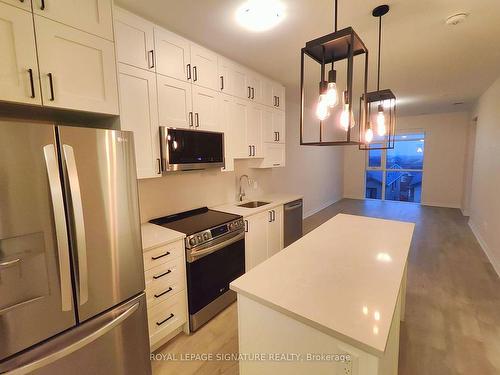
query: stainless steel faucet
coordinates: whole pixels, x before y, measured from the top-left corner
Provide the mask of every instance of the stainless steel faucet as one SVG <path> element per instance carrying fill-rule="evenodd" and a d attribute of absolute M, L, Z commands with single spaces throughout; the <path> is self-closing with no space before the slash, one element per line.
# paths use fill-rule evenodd
<path fill-rule="evenodd" d="M 242 185 L 242 180 L 245 176 L 246 177 L 248 185 L 250 184 L 250 180 L 248 175 L 244 174 L 240 176 L 239 181 L 239 201 L 241 202 L 246 195 Z"/>

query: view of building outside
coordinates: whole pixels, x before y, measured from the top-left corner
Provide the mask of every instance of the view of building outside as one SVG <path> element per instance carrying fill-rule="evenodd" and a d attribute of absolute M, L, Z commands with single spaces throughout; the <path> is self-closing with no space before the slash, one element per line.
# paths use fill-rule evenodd
<path fill-rule="evenodd" d="M 425 134 L 421 133 L 408 133 L 404 134 L 398 134 L 395 138 L 395 145 L 394 149 L 386 150 L 371 150 L 367 152 L 366 189 L 365 197 L 371 199 L 380 199 L 421 203 L 421 197 L 425 143 Z"/>

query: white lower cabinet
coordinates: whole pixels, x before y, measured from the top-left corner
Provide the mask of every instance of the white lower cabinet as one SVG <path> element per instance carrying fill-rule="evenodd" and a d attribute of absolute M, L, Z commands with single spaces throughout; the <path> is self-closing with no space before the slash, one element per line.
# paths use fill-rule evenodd
<path fill-rule="evenodd" d="M 119 111 L 114 43 L 40 16 L 34 15 L 37 42 L 43 105 L 48 107 L 52 107 L 102 113 L 118 115 Z"/>
<path fill-rule="evenodd" d="M 184 243 L 182 239 L 168 244 L 145 250 L 144 255 L 144 260 L 149 333 L 151 350 L 154 351 L 175 335 L 187 322 L 187 294 L 185 266 Z"/>
<path fill-rule="evenodd" d="M 41 105 L 41 100 L 34 32 L 32 14 L 24 10 L 0 2 L 0 100 Z M 24 4 L 17 0 L 16 3 Z"/>
<path fill-rule="evenodd" d="M 120 63 L 118 66 L 119 72 L 120 123 L 122 130 L 134 131 L 134 141 L 136 160 L 137 175 L 138 179 L 159 177 L 162 175 L 160 161 L 158 114 L 156 76 L 154 72 L 151 72 Z"/>
<path fill-rule="evenodd" d="M 283 249 L 283 205 L 273 208 L 245 218 L 245 228 L 246 232 L 245 239 L 245 270 L 247 272 L 273 255 Z"/>

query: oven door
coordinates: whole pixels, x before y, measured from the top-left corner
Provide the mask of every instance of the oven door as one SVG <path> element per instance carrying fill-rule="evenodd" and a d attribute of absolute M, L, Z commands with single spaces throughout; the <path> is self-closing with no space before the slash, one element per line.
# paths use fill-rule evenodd
<path fill-rule="evenodd" d="M 229 285 L 232 281 L 245 273 L 245 242 L 244 231 L 222 242 L 198 251 L 194 251 L 188 250 L 187 265 L 188 298 L 189 312 L 190 316 L 201 315 L 197 322 L 204 321 L 200 324 L 195 325 L 200 326 L 228 304 L 224 301 L 230 297 L 222 297 L 226 292 L 230 292 Z M 219 306 L 208 306 L 218 299 L 220 299 Z"/>
<path fill-rule="evenodd" d="M 224 133 L 174 128 L 160 127 L 161 146 L 162 158 L 162 167 L 165 172 L 184 170 L 192 170 L 224 167 Z"/>

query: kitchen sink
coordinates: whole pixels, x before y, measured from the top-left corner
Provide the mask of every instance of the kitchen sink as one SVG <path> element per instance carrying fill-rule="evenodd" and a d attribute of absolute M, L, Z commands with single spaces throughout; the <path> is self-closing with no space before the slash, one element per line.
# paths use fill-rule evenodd
<path fill-rule="evenodd" d="M 256 208 L 261 206 L 269 204 L 270 202 L 255 201 L 251 201 L 243 204 L 238 205 L 238 207 L 252 208 Z"/>

